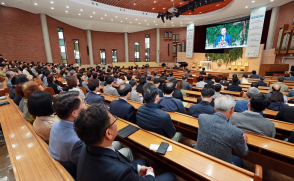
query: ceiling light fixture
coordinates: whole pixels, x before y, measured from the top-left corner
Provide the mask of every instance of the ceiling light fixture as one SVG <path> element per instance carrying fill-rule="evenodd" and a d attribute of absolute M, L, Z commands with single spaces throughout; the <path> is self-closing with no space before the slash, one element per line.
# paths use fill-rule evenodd
<path fill-rule="evenodd" d="M 82 14 L 77 14 L 80 15 Z"/>
<path fill-rule="evenodd" d="M 146 20 L 145 21 L 146 23 Z"/>
<path fill-rule="evenodd" d="M 272 3 L 274 0 L 271 0 Z"/>
<path fill-rule="evenodd" d="M 252 3 L 256 2 L 253 0 Z"/>
<path fill-rule="evenodd" d="M 107 16 L 107 14 L 104 15 Z"/>
<path fill-rule="evenodd" d="M 135 19 L 136 21 L 138 20 L 136 19 Z"/>
<path fill-rule="evenodd" d="M 122 20 L 121 22 L 123 22 Z"/>
<path fill-rule="evenodd" d="M 130 23 L 132 23 L 131 21 Z"/>
<path fill-rule="evenodd" d="M 92 16 L 89 17 L 92 18 Z"/>
<path fill-rule="evenodd" d="M 172 26 L 174 26 L 173 24 Z"/>
<path fill-rule="evenodd" d="M 248 8 L 248 6 L 244 7 L 247 8 Z"/>
<path fill-rule="evenodd" d="M 127 17 L 126 19 L 128 19 Z"/>
<path fill-rule="evenodd" d="M 157 24 L 156 25 L 157 27 Z"/>
<path fill-rule="evenodd" d="M 156 22 L 155 20 L 154 22 Z"/>
<path fill-rule="evenodd" d="M 3 5 L 6 3 L 2 2 L 0 3 Z"/>
<path fill-rule="evenodd" d="M 34 5 L 37 5 L 37 3 L 34 3 Z"/>
<path fill-rule="evenodd" d="M 83 11 L 83 9 L 80 9 L 80 11 Z"/>
<path fill-rule="evenodd" d="M 101 19 L 103 19 L 102 16 Z"/>
<path fill-rule="evenodd" d="M 95 12 L 92 13 L 95 14 Z"/>
<path fill-rule="evenodd" d="M 139 22 L 139 24 L 140 24 L 140 23 Z"/>
<path fill-rule="evenodd" d="M 181 26 L 183 26 L 182 24 Z"/>
<path fill-rule="evenodd" d="M 117 16 L 114 17 L 117 18 Z"/>
<path fill-rule="evenodd" d="M 52 4 L 55 2 L 51 1 L 51 5 Z"/>
<path fill-rule="evenodd" d="M 55 7 L 51 7 L 52 11 L 54 8 Z"/>
<path fill-rule="evenodd" d="M 113 21 L 113 19 L 110 20 Z"/>
<path fill-rule="evenodd" d="M 68 11 L 64 11 L 67 13 L 68 13 Z"/>
<path fill-rule="evenodd" d="M 66 6 L 66 8 L 69 8 L 69 6 Z"/>

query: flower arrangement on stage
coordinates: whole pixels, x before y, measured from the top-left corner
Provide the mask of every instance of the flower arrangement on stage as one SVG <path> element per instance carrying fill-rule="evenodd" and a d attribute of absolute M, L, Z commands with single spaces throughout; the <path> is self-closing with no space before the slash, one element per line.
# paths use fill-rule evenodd
<path fill-rule="evenodd" d="M 220 72 L 220 67 L 222 66 L 223 62 L 223 60 L 222 59 L 218 59 L 217 61 L 217 65 L 219 68 L 218 72 L 219 70 Z"/>
<path fill-rule="evenodd" d="M 199 62 L 198 63 L 198 59 L 193 59 L 195 60 L 192 60 L 193 65 L 192 68 L 196 68 Z"/>

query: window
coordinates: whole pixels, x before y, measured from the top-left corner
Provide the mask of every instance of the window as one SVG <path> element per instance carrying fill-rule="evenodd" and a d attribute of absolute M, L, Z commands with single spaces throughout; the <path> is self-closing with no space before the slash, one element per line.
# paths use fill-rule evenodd
<path fill-rule="evenodd" d="M 134 44 L 135 50 L 135 62 L 139 62 L 139 42 L 135 42 Z"/>
<path fill-rule="evenodd" d="M 148 62 L 150 61 L 150 35 L 145 35 L 145 61 Z"/>
<path fill-rule="evenodd" d="M 57 28 L 59 41 L 61 55 L 62 63 L 68 64 L 67 63 L 67 58 L 65 44 L 64 35 L 63 28 Z"/>
<path fill-rule="evenodd" d="M 117 49 L 112 49 L 112 62 L 117 62 Z"/>
<path fill-rule="evenodd" d="M 105 56 L 106 58 L 105 53 L 105 49 L 100 49 L 100 52 L 101 64 L 106 64 L 106 59 Z"/>
<path fill-rule="evenodd" d="M 74 53 L 75 61 L 78 65 L 81 65 L 80 55 L 79 48 L 79 40 L 73 40 L 74 49 Z"/>

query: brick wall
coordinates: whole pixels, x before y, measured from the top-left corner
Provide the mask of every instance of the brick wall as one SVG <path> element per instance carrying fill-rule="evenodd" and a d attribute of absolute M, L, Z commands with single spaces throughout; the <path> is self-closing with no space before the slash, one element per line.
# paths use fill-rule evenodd
<path fill-rule="evenodd" d="M 294 13 L 294 1 L 292 1 L 288 3 L 281 6 L 280 7 L 279 12 L 276 29 L 275 33 L 275 37 L 273 43 L 273 48 L 276 48 L 277 44 L 278 34 L 279 28 L 284 24 L 288 24 L 289 26 L 289 30 L 291 26 L 293 21 Z M 282 55 L 278 55 L 277 54 L 276 59 L 279 59 L 281 62 L 284 56 L 289 56 L 289 54 L 284 54 Z"/>
<path fill-rule="evenodd" d="M 53 62 L 56 63 L 60 63 L 61 61 L 61 56 L 57 28 L 63 28 L 66 50 L 68 64 L 72 64 L 75 63 L 74 54 L 74 50 L 73 39 L 78 39 L 79 41 L 79 48 L 80 52 L 81 64 L 89 64 L 89 57 L 87 53 L 87 41 L 86 30 L 83 30 L 69 25 L 55 19 L 49 16 L 47 16 L 47 23 L 49 36 L 52 55 Z"/>
<path fill-rule="evenodd" d="M 4 59 L 7 59 L 8 61 L 15 60 L 30 62 L 46 62 L 46 57 L 41 26 L 40 15 L 31 13 L 15 8 L 6 7 L 0 5 L 0 54 L 2 54 Z"/>
<path fill-rule="evenodd" d="M 156 62 L 156 51 L 157 53 L 156 46 L 156 29 L 152 29 L 150 30 L 143 31 L 132 33 L 128 33 L 128 46 L 129 62 L 134 62 L 135 60 L 134 51 L 135 53 L 134 44 L 135 42 L 139 42 L 139 57 L 140 63 L 142 60 L 145 61 L 145 36 L 146 34 L 150 35 L 150 62 Z"/>
<path fill-rule="evenodd" d="M 112 49 L 117 49 L 117 54 L 118 62 L 124 62 L 125 60 L 125 52 L 124 37 L 124 33 L 115 33 L 107 32 L 91 31 L 92 42 L 92 46 L 93 54 L 94 64 L 100 64 L 101 62 L 100 53 L 100 49 L 105 49 L 106 54 L 106 63 L 108 64 L 112 64 Z"/>
<path fill-rule="evenodd" d="M 164 28 L 160 29 L 160 63 L 167 62 L 173 62 L 175 61 L 175 57 L 172 56 L 172 49 L 173 41 L 168 39 L 166 41 L 165 36 L 165 32 L 172 32 L 172 34 L 179 34 L 179 43 L 182 43 L 183 40 L 186 40 L 186 30 L 187 32 L 186 27 L 182 28 Z M 169 57 L 168 54 L 168 43 L 169 45 Z M 186 45 L 186 41 L 185 42 L 185 47 Z M 180 60 L 178 59 L 178 61 L 182 61 Z"/>

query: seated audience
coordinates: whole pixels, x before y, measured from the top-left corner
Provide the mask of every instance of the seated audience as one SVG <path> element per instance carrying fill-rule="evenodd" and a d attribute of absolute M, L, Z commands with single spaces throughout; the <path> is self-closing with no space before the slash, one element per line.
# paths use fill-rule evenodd
<path fill-rule="evenodd" d="M 26 76 L 27 75 L 21 74 L 16 76 L 15 85 L 15 95 L 13 99 L 15 103 L 19 106 L 21 104 L 19 103 L 23 101 L 22 97 L 24 96 L 22 90 L 22 86 L 24 83 L 29 81 Z M 23 111 L 22 108 L 21 111 Z"/>
<path fill-rule="evenodd" d="M 99 74 L 100 85 L 104 85 L 105 79 L 105 77 L 102 71 L 100 75 Z"/>
<path fill-rule="evenodd" d="M 187 78 L 188 77 L 184 76 L 182 78 L 182 84 L 183 88 L 181 89 L 188 90 L 192 90 L 192 86 L 187 82 Z"/>
<path fill-rule="evenodd" d="M 137 87 L 137 92 L 143 94 L 143 87 L 146 82 L 146 77 L 145 76 L 141 76 L 139 80 L 139 85 Z"/>
<path fill-rule="evenodd" d="M 222 86 L 221 84 L 215 84 L 214 87 L 215 92 L 213 96 L 214 100 L 215 99 L 218 97 L 222 96 L 222 94 L 220 94 L 220 93 Z"/>
<path fill-rule="evenodd" d="M 204 77 L 203 76 L 199 76 L 199 82 L 196 83 L 196 87 L 198 87 L 203 88 L 205 84 L 208 84 L 202 80 L 204 80 Z"/>
<path fill-rule="evenodd" d="M 192 74 L 189 72 L 192 71 L 187 69 L 187 74 L 186 72 L 185 77 L 186 77 L 189 78 L 187 77 L 192 77 Z"/>
<path fill-rule="evenodd" d="M 270 98 L 271 103 L 270 104 L 267 109 L 271 110 L 278 111 L 285 105 L 284 102 L 283 94 L 280 92 L 276 92 L 278 91 L 274 92 L 273 92 Z"/>
<path fill-rule="evenodd" d="M 179 99 L 182 101 L 184 101 L 183 97 L 183 93 L 182 95 L 181 91 L 179 91 L 176 89 L 177 85 L 177 83 L 178 81 L 174 78 L 169 81 L 172 82 L 174 86 L 173 85 L 174 91 L 172 95 L 174 98 Z M 165 90 L 165 87 L 164 88 Z"/>
<path fill-rule="evenodd" d="M 8 77 L 7 86 L 8 88 L 12 88 L 12 84 L 11 81 L 15 74 L 13 71 L 7 71 L 6 74 L 7 79 Z"/>
<path fill-rule="evenodd" d="M 275 84 L 274 86 L 273 84 L 272 91 L 271 92 L 266 94 L 267 97 L 270 98 L 273 92 L 280 92 L 281 88 L 281 86 L 277 84 Z M 288 99 L 287 96 L 283 94 L 284 103 L 288 103 Z"/>
<path fill-rule="evenodd" d="M 223 75 L 222 80 L 220 83 L 222 86 L 228 86 L 229 84 L 229 82 L 227 82 L 227 78 L 228 77 L 224 76 Z"/>
<path fill-rule="evenodd" d="M 153 82 L 154 84 L 154 86 L 155 84 L 158 89 L 159 93 L 160 98 L 161 97 L 163 97 L 163 91 L 160 89 L 159 88 L 161 81 L 159 78 L 155 78 Z M 164 83 L 164 85 L 165 85 L 165 84 Z M 164 90 L 164 89 L 163 88 L 163 90 Z"/>
<path fill-rule="evenodd" d="M 80 97 L 84 100 L 85 99 L 85 95 L 83 91 L 78 87 L 79 82 L 76 76 L 72 76 L 68 78 L 67 83 L 69 90 L 67 91 L 75 91 L 79 92 Z"/>
<path fill-rule="evenodd" d="M 55 78 L 53 74 L 51 74 L 47 76 L 47 78 L 48 86 L 46 87 L 51 87 L 54 91 L 55 94 L 59 94 L 62 89 L 60 90 L 59 86 L 54 83 L 56 79 Z"/>
<path fill-rule="evenodd" d="M 14 99 L 15 94 L 16 80 L 16 76 L 14 76 L 11 80 L 12 87 L 11 88 L 9 92 L 9 97 L 10 99 Z"/>
<path fill-rule="evenodd" d="M 245 99 L 243 100 L 237 100 L 236 103 L 234 110 L 236 112 L 244 112 L 244 111 L 248 110 L 248 106 L 247 106 L 252 96 L 259 94 L 260 92 L 257 88 L 253 87 L 249 87 L 247 91 L 247 94 L 245 94 Z"/>
<path fill-rule="evenodd" d="M 131 96 L 132 88 L 130 84 L 121 84 L 118 89 L 118 93 L 120 96 L 121 97 L 117 100 L 115 100 L 111 101 L 110 106 L 110 113 L 120 118 L 136 124 L 136 113 L 135 109 L 132 105 L 128 103 L 128 100 Z"/>
<path fill-rule="evenodd" d="M 273 85 L 277 85 L 276 84 L 280 86 L 281 88 L 281 90 L 279 91 L 284 92 L 288 92 L 288 86 L 282 83 L 284 80 L 284 76 L 278 76 L 277 81 L 278 79 L 278 82 L 274 84 L 271 84 L 269 88 L 269 91 L 273 91 L 272 90 Z"/>
<path fill-rule="evenodd" d="M 213 77 L 210 73 L 209 75 L 208 73 L 207 80 L 205 80 L 205 83 L 210 84 L 214 84 Z"/>
<path fill-rule="evenodd" d="M 188 114 L 194 117 L 198 117 L 201 114 L 213 114 L 215 113 L 214 106 L 213 108 L 210 104 L 213 98 L 214 94 L 214 90 L 211 88 L 203 88 L 201 91 L 201 97 L 202 101 L 200 103 L 192 105 L 189 109 L 189 113 Z"/>
<path fill-rule="evenodd" d="M 143 98 L 140 98 L 139 94 L 136 90 L 137 86 L 137 81 L 135 80 L 130 80 L 129 83 L 131 85 L 132 89 L 130 100 L 138 102 L 143 103 Z"/>
<path fill-rule="evenodd" d="M 79 116 L 75 121 L 74 128 L 78 136 L 85 145 L 81 148 L 80 157 L 77 169 L 77 181 L 86 180 L 95 180 L 112 181 L 116 180 L 121 181 L 137 181 L 141 180 L 152 181 L 176 181 L 175 176 L 169 173 L 165 173 L 155 177 L 153 168 L 149 166 L 148 162 L 144 159 L 140 159 L 132 161 L 121 154 L 112 146 L 112 144 L 117 135 L 117 125 L 116 123 L 117 119 L 109 113 L 107 107 L 101 104 L 94 104 L 87 109 L 82 111 Z"/>
<path fill-rule="evenodd" d="M 205 68 L 202 68 L 202 72 L 200 72 L 200 75 L 206 75 Z"/>
<path fill-rule="evenodd" d="M 279 111 L 277 115 L 276 115 L 274 119 L 277 120 L 283 121 L 291 123 L 294 123 L 294 116 L 293 111 L 294 113 L 294 107 L 292 106 L 284 105 Z"/>
<path fill-rule="evenodd" d="M 293 130 L 289 138 L 286 139 L 287 142 L 294 143 L 294 132 Z"/>
<path fill-rule="evenodd" d="M 260 112 L 263 111 L 269 106 L 270 102 L 269 98 L 262 94 L 263 93 L 259 93 L 252 96 L 248 104 L 247 103 L 248 108 L 249 109 L 241 113 L 234 113 L 230 119 L 229 122 L 233 125 L 239 128 L 244 131 L 253 133 L 274 138 L 276 133 L 276 131 L 274 123 L 260 115 Z"/>
<path fill-rule="evenodd" d="M 113 87 L 114 83 L 114 77 L 110 76 L 108 76 L 106 80 L 107 85 L 103 88 L 103 93 L 106 94 L 119 97 L 119 95 L 116 88 Z"/>
<path fill-rule="evenodd" d="M 221 77 L 217 77 L 216 76 L 214 85 L 221 85 L 221 90 L 224 90 L 224 86 L 220 83 L 221 81 Z"/>
<path fill-rule="evenodd" d="M 166 83 L 165 80 L 166 79 L 161 79 L 160 77 L 160 86 L 159 84 L 158 88 L 163 91 L 164 89 L 164 84 Z"/>
<path fill-rule="evenodd" d="M 203 87 L 206 88 L 210 88 L 214 90 L 215 89 L 214 85 L 210 84 L 207 84 Z M 202 100 L 201 96 L 197 98 L 197 103 L 200 103 Z M 211 106 L 214 107 L 214 97 L 210 103 Z"/>
<path fill-rule="evenodd" d="M 151 79 L 151 81 L 154 81 L 155 78 L 160 78 L 157 76 L 158 72 L 156 71 L 154 71 L 153 76 Z"/>
<path fill-rule="evenodd" d="M 169 74 L 169 78 L 168 76 L 167 80 L 172 80 L 170 79 L 175 78 L 173 76 L 173 72 L 170 72 Z"/>
<path fill-rule="evenodd" d="M 249 78 L 256 78 L 256 79 L 260 78 L 260 75 L 256 74 L 256 71 L 254 70 L 253 69 L 252 74 Z"/>
<path fill-rule="evenodd" d="M 100 95 L 100 87 L 99 80 L 97 79 L 93 79 L 88 82 L 88 86 L 90 91 L 87 94 L 85 98 L 85 100 L 86 104 L 93 105 L 91 104 L 97 103 L 101 103 L 103 104 L 105 100 L 105 98 L 104 97 Z"/>
<path fill-rule="evenodd" d="M 267 85 L 268 84 L 264 82 L 265 76 L 264 77 L 263 75 L 259 77 L 260 81 L 256 82 L 259 86 L 263 86 L 266 87 Z"/>
<path fill-rule="evenodd" d="M 23 67 L 23 71 L 22 71 L 24 75 L 26 75 L 29 80 L 32 80 L 33 78 L 33 77 L 28 71 L 28 67 L 29 69 L 28 65 L 23 65 L 22 69 Z"/>
<path fill-rule="evenodd" d="M 36 118 L 33 124 L 34 131 L 46 142 L 49 143 L 50 131 L 54 123 L 58 121 L 58 119 L 54 114 L 53 116 L 54 111 L 52 103 L 53 99 L 52 95 L 49 93 L 45 91 L 40 91 L 31 94 L 28 99 L 27 105 L 28 107 L 28 112 Z"/>
<path fill-rule="evenodd" d="M 246 156 L 248 153 L 248 148 L 246 143 L 248 138 L 244 132 L 240 129 L 232 125 L 228 121 L 234 112 L 235 101 L 230 95 L 225 95 L 220 97 L 215 100 L 215 111 L 217 112 L 212 115 L 201 114 L 198 119 L 199 126 L 197 139 L 196 149 L 205 153 L 240 167 L 243 167 L 243 163 L 242 159 L 237 156 L 232 156 L 232 151 L 242 156 Z"/>
<path fill-rule="evenodd" d="M 238 79 L 237 84 L 240 84 L 241 83 L 239 79 L 238 78 L 237 74 L 233 74 L 232 76 L 232 80 L 229 81 L 229 84 L 233 84 L 233 79 L 236 78 Z"/>
<path fill-rule="evenodd" d="M 49 70 L 48 71 L 46 67 L 46 69 L 44 68 L 42 72 L 42 75 L 40 76 L 39 77 L 46 86 L 47 87 L 48 87 L 47 76 L 51 74 Z"/>
<path fill-rule="evenodd" d="M 84 87 L 88 93 L 90 91 L 85 81 L 86 77 L 86 76 L 81 73 L 78 73 L 77 76 L 79 82 L 78 86 L 80 87 Z"/>
<path fill-rule="evenodd" d="M 240 92 L 242 91 L 242 87 L 238 86 L 238 83 L 239 81 L 237 77 L 233 77 L 232 81 L 232 85 L 227 86 L 227 90 L 231 91 Z"/>
<path fill-rule="evenodd" d="M 187 97 L 185 89 L 183 89 L 183 81 L 178 81 L 177 84 L 176 89 L 181 92 L 184 97 Z M 189 83 L 189 85 L 190 85 L 190 84 Z"/>
<path fill-rule="evenodd" d="M 129 81 L 132 80 L 132 75 L 127 75 L 126 77 L 127 79 L 126 83 L 129 84 Z"/>
<path fill-rule="evenodd" d="M 153 84 L 147 83 L 144 87 L 144 92 L 143 96 L 146 103 L 146 105 L 140 107 L 137 111 L 137 125 L 143 129 L 150 131 L 152 131 L 164 136 L 172 139 L 176 141 L 181 142 L 181 141 L 183 137 L 181 133 L 177 132 L 176 133 L 176 129 L 173 124 L 173 123 L 169 114 L 164 111 L 160 110 L 161 106 L 157 104 L 160 100 L 158 88 Z"/>
<path fill-rule="evenodd" d="M 293 72 L 292 70 L 291 75 L 290 77 L 286 77 L 285 80 L 292 81 L 294 81 L 294 70 Z"/>
<path fill-rule="evenodd" d="M 120 76 L 117 80 L 117 84 L 121 85 L 124 84 L 124 76 Z"/>
<path fill-rule="evenodd" d="M 167 111 L 175 112 L 179 112 L 185 114 L 186 112 L 186 110 L 182 102 L 179 100 L 173 97 L 172 95 L 174 91 L 174 84 L 171 82 L 169 82 L 165 84 L 165 93 L 164 97 L 161 98 L 158 103 L 161 107 L 162 105 L 162 110 Z"/>
<path fill-rule="evenodd" d="M 241 84 L 242 82 L 247 83 L 249 82 L 247 78 L 248 78 L 248 75 L 247 74 L 243 74 L 242 78 L 240 80 Z"/>

